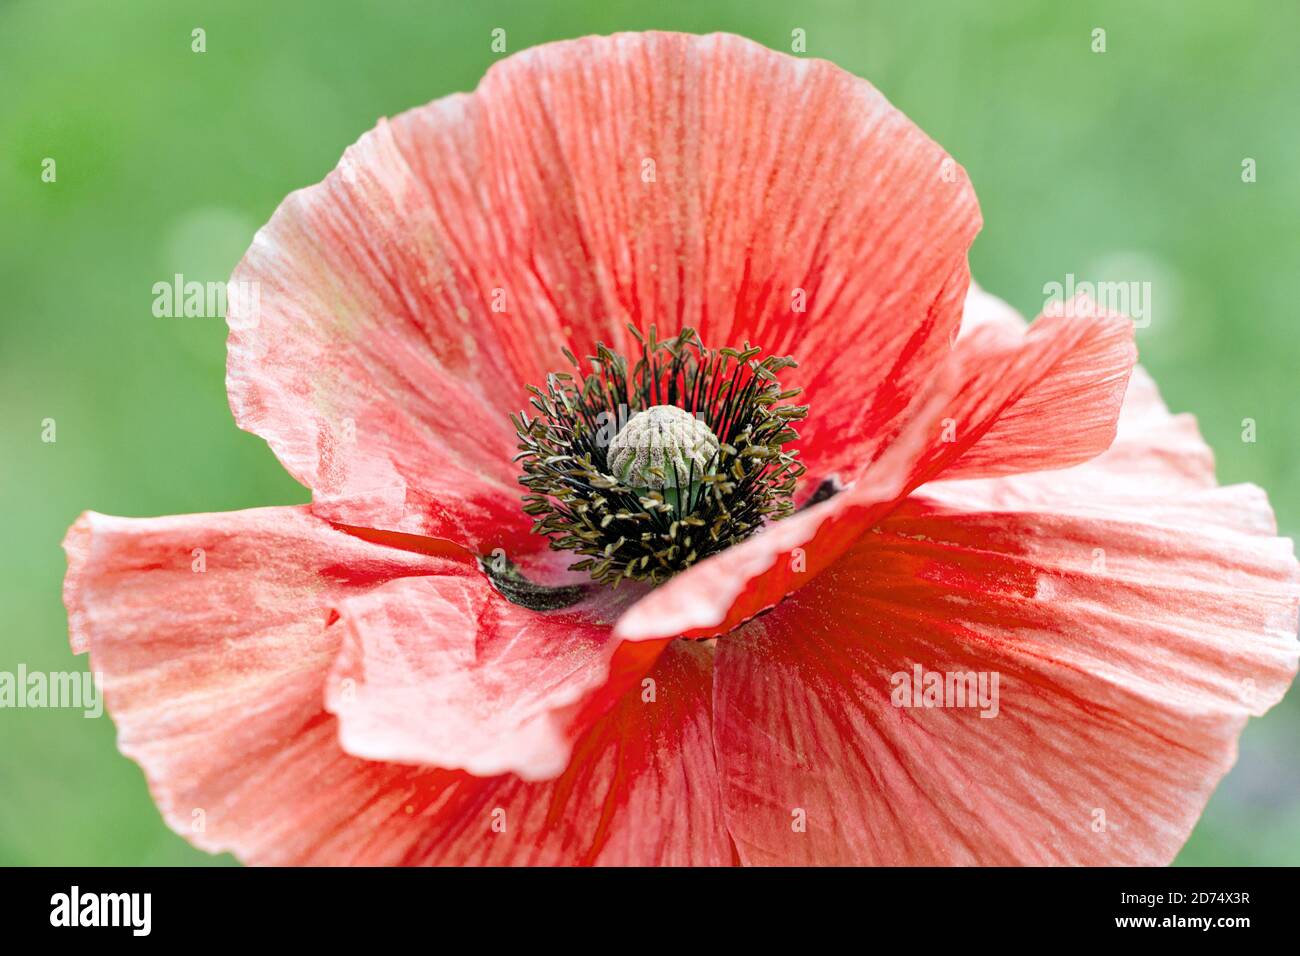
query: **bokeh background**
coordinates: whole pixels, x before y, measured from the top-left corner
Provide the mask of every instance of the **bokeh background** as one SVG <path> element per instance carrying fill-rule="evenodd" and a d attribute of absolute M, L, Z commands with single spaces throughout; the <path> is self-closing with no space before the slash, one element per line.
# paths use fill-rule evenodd
<path fill-rule="evenodd" d="M 101 0 L 0 0 L 0 671 L 85 669 L 67 650 L 59 540 L 83 508 L 137 517 L 306 501 L 306 492 L 284 474 L 262 441 L 235 429 L 224 394 L 224 324 L 218 319 L 158 319 L 151 314 L 153 283 L 173 276 L 224 281 L 256 231 L 288 191 L 320 180 L 375 119 L 474 85 L 494 59 L 490 31 L 505 28 L 510 51 L 558 38 L 648 28 L 736 32 L 788 52 L 794 28 L 806 31 L 809 52 L 870 80 L 970 170 L 987 223 L 972 252 L 978 280 L 1031 316 L 1043 305 L 1043 284 L 1066 277 L 1152 282 L 1152 324 L 1138 333 L 1141 354 L 1174 410 L 1196 412 L 1225 482 L 1254 481 L 1268 489 L 1284 534 L 1300 534 L 1297 295 L 1300 272 L 1300 57 L 1300 4 L 1184 0 L 1180 3 L 934 2 L 592 0 L 588 3 L 396 2 Z M 116 753 L 111 720 L 86 720 L 77 711 L 0 710 L 0 864 L 174 864 L 231 862 L 195 851 L 163 825 L 136 766 Z M 1246 731 L 1238 764 L 1216 793 L 1179 863 L 1292 864 L 1300 861 L 1300 691 Z M 43 158 L 57 159 L 57 183 L 40 181 Z M 206 30 L 207 52 L 191 53 L 191 30 Z M 1257 182 L 1242 183 L 1242 159 L 1256 160 Z M 1257 442 L 1242 442 L 1242 419 L 1257 421 Z M 1092 30 L 1106 29 L 1106 53 L 1092 53 Z M 41 442 L 45 418 L 57 420 L 57 442 Z"/>

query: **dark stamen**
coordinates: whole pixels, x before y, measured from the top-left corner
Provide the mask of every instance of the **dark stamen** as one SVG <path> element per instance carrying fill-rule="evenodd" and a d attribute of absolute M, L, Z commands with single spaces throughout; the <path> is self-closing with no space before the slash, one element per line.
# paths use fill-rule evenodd
<path fill-rule="evenodd" d="M 790 357 L 761 356 L 758 347 L 706 349 L 691 328 L 661 343 L 652 325 L 647 336 L 631 328 L 642 348 L 629 376 L 626 359 L 598 343 L 587 374 L 572 353 L 564 351 L 577 374 L 552 373 L 544 389 L 529 385 L 534 418 L 525 411 L 511 417 L 520 440 L 524 510 L 536 519 L 532 530 L 548 537 L 553 550 L 571 550 L 584 557 L 570 567 L 588 571 L 595 580 L 615 586 L 624 580 L 643 580 L 655 585 L 696 562 L 721 551 L 792 512 L 795 484 L 805 469 L 784 446 L 798 437 L 794 424 L 806 417 L 807 406 L 783 404 L 801 390 L 781 390 L 777 373 L 796 364 Z M 645 470 L 646 457 L 637 457 L 638 469 L 617 477 L 610 468 L 609 443 L 639 412 L 638 427 L 677 416 L 676 408 L 704 423 L 712 434 L 688 456 L 655 454 L 655 465 Z"/>

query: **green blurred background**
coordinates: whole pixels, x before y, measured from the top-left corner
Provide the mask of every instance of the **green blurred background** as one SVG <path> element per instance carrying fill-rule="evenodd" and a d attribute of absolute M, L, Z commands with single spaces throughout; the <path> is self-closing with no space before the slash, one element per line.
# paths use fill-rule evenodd
<path fill-rule="evenodd" d="M 1300 532 L 1295 281 L 1300 277 L 1300 57 L 1300 4 L 1272 3 L 848 2 L 474 2 L 221 2 L 0 2 L 0 608 L 0 671 L 84 669 L 67 649 L 59 540 L 82 509 L 142 516 L 306 501 L 260 440 L 235 429 L 224 395 L 224 325 L 220 320 L 153 318 L 152 285 L 179 272 L 192 279 L 224 281 L 257 229 L 289 191 L 320 180 L 375 119 L 474 85 L 494 59 L 489 33 L 503 27 L 511 52 L 556 38 L 650 28 L 736 32 L 788 52 L 793 29 L 806 30 L 808 51 L 867 78 L 968 168 L 987 223 L 972 252 L 980 282 L 1031 316 L 1042 306 L 1044 283 L 1066 277 L 1153 282 L 1153 319 L 1138 335 L 1141 354 L 1174 410 L 1194 411 L 1217 454 L 1221 481 L 1256 481 L 1270 492 L 1284 535 Z M 116 752 L 112 724 L 70 710 L 0 710 L 0 864 L 177 864 L 221 861 L 192 849 L 163 825 L 136 767 Z M 1221 785 L 1179 863 L 1288 864 L 1300 861 L 1300 693 L 1294 693 L 1244 735 L 1239 764 Z M 207 52 L 191 53 L 191 30 L 206 29 Z M 43 158 L 57 160 L 57 183 L 41 182 Z M 1256 419 L 1258 442 L 1242 443 L 1241 421 Z M 56 419 L 57 443 L 41 442 L 41 422 Z M 1257 161 L 1257 183 L 1242 183 L 1241 163 Z M 1106 29 L 1106 53 L 1090 50 L 1096 27 Z"/>

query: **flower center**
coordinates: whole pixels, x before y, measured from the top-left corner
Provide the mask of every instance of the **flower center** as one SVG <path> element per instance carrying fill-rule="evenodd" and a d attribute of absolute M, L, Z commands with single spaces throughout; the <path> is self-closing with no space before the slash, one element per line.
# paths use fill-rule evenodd
<path fill-rule="evenodd" d="M 524 511 L 535 517 L 533 531 L 548 537 L 553 550 L 571 550 L 582 557 L 570 568 L 588 571 L 596 581 L 612 585 L 631 579 L 657 584 L 694 563 L 728 547 L 793 511 L 794 485 L 805 469 L 784 446 L 798 437 L 793 425 L 807 414 L 807 407 L 785 403 L 801 390 L 781 390 L 776 373 L 795 365 L 792 358 L 762 355 L 758 347 L 706 349 L 691 329 L 658 343 L 653 325 L 647 339 L 632 329 L 643 347 L 630 371 L 627 359 L 599 343 L 586 373 L 572 353 L 565 353 L 578 375 L 558 371 L 548 376 L 545 389 L 529 386 L 536 418 L 524 412 L 512 417 L 520 442 Z"/>

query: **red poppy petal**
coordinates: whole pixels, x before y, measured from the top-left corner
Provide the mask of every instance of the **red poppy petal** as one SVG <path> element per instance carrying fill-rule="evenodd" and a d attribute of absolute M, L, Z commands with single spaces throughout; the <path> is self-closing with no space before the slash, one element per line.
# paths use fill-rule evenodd
<path fill-rule="evenodd" d="M 117 518 L 89 512 L 80 516 L 63 542 L 70 561 L 64 588 L 73 651 L 90 653 L 90 668 L 101 674 L 106 703 L 117 723 L 119 749 L 143 766 L 156 799 L 176 827 L 189 827 L 192 811 L 221 812 L 216 804 L 191 802 L 188 794 L 224 776 L 252 773 L 240 761 L 277 746 L 285 731 L 310 719 L 320 710 L 325 675 L 338 650 L 337 630 L 329 627 L 342 600 L 400 576 L 462 572 L 461 564 L 370 544 L 333 529 L 302 507 L 144 519 Z"/>
<path fill-rule="evenodd" d="M 1113 437 L 1126 382 L 1134 360 L 1131 323 L 1121 318 L 1043 318 L 1019 338 L 1008 341 L 1001 329 L 987 324 L 959 343 L 932 394 L 914 402 L 910 423 L 856 485 L 828 500 L 769 527 L 759 535 L 687 570 L 633 606 L 617 623 L 615 636 L 632 641 L 674 636 L 705 637 L 725 633 L 813 579 L 914 488 L 953 469 L 959 474 L 998 474 L 1005 468 L 1059 468 L 1102 452 Z"/>
<path fill-rule="evenodd" d="M 1300 576 L 1289 542 L 1251 531 L 1272 521 L 1263 495 L 1248 488 L 1193 493 L 1168 511 L 1118 507 L 1108 518 L 1030 510 L 962 514 L 919 499 L 911 501 L 817 581 L 759 620 L 719 642 L 715 691 L 715 726 L 729 828 L 746 863 L 999 864 L 1165 864 L 1181 847 L 1213 788 L 1235 759 L 1236 739 L 1248 715 L 1262 713 L 1281 697 L 1296 671 L 1296 615 Z M 982 719 L 979 708 L 894 706 L 916 666 L 943 674 L 994 672 L 1000 677 L 996 716 Z"/>
<path fill-rule="evenodd" d="M 74 652 L 92 651 L 92 665 L 108 674 L 107 701 L 117 716 L 117 686 L 149 683 L 157 697 L 154 727 L 143 720 L 120 740 L 122 751 L 148 767 L 150 734 L 171 737 L 178 722 L 205 739 L 209 731 L 188 724 L 187 703 L 196 702 L 195 723 L 208 719 L 207 701 L 195 701 L 188 682 L 211 686 L 235 707 L 281 713 L 284 707 L 319 709 L 331 666 L 328 708 L 340 715 L 344 746 L 358 756 L 467 769 L 482 775 L 516 771 L 529 778 L 552 777 L 564 770 L 575 737 L 653 664 L 666 641 L 616 645 L 598 615 L 617 613 L 588 600 L 568 611 L 541 613 L 518 607 L 499 595 L 469 559 L 451 560 L 378 545 L 334 529 L 303 508 L 271 508 L 245 512 L 152 519 L 122 519 L 88 513 L 70 530 L 66 543 L 70 564 L 65 588 Z M 273 727 L 244 722 L 239 731 L 271 733 Z M 202 761 L 212 744 L 198 742 L 190 759 Z M 159 680 L 159 668 L 186 682 Z"/>
<path fill-rule="evenodd" d="M 399 576 L 461 573 L 465 566 L 371 544 L 333 530 L 303 509 L 288 508 L 138 521 L 87 514 L 71 529 L 66 544 L 71 563 L 66 588 L 74 650 L 90 649 L 92 669 L 100 674 L 123 752 L 141 764 L 167 824 L 199 847 L 212 852 L 232 851 L 248 863 L 378 864 L 401 863 L 728 863 L 732 854 L 721 819 L 710 719 L 711 659 L 702 646 L 668 652 L 652 672 L 654 701 L 633 690 L 578 740 L 568 772 L 547 784 L 361 760 L 340 749 L 338 721 L 322 707 L 325 676 L 340 647 L 333 605 L 356 609 L 346 599 Z M 203 548 L 203 571 L 193 571 L 194 548 Z"/>
<path fill-rule="evenodd" d="M 1020 338 L 1009 335 L 1006 323 L 990 323 L 968 330 L 957 343 L 954 357 L 961 363 L 965 380 L 942 419 L 943 439 L 922 467 L 947 479 L 985 477 L 1067 467 L 1091 459 L 1110 446 L 1136 354 L 1132 322 L 1123 316 L 1082 311 L 1068 315 L 1041 315 Z"/>
<path fill-rule="evenodd" d="M 340 718 L 340 744 L 350 753 L 363 758 L 467 770 L 483 777 L 512 771 L 529 780 L 553 778 L 565 770 L 574 739 L 586 724 L 573 718 L 597 691 L 610 703 L 627 682 L 606 686 L 618 644 L 612 640 L 610 625 L 599 620 L 605 610 L 588 602 L 565 610 L 541 613 L 514 605 L 493 589 L 484 576 L 400 579 L 344 603 L 341 612 L 342 649 L 329 679 L 326 707 Z M 623 649 L 641 661 L 634 678 L 651 665 L 663 644 L 651 644 Z"/>
<path fill-rule="evenodd" d="M 291 194 L 260 233 L 232 277 L 232 287 L 259 290 L 230 300 L 227 384 L 232 409 L 240 426 L 265 438 L 290 473 L 312 490 L 315 512 L 340 523 L 444 537 L 485 552 L 500 545 L 516 556 L 537 544 L 519 507 L 512 457 L 516 444 L 506 415 L 521 406 L 504 352 L 493 344 L 497 329 L 481 318 L 463 318 L 464 308 L 431 307 L 442 257 L 430 232 L 431 207 L 395 142 L 391 125 L 385 122 L 346 152 L 338 168 L 320 185 Z"/>
<path fill-rule="evenodd" d="M 380 865 L 728 865 L 734 857 L 723 820 L 711 731 L 711 655 L 705 647 L 678 643 L 671 645 L 648 675 L 653 684 L 627 694 L 578 741 L 568 770 L 556 780 L 529 784 L 512 775 L 483 778 L 456 772 L 361 761 L 341 753 L 331 741 L 305 732 L 272 758 L 267 769 L 278 780 L 304 774 L 308 788 L 320 794 L 302 814 L 293 808 L 297 788 L 283 785 L 266 792 L 244 789 L 225 798 L 256 816 L 278 820 L 288 839 L 276 840 L 272 830 L 241 841 L 234 850 L 249 862 Z"/>
<path fill-rule="evenodd" d="M 1115 439 L 1102 454 L 1070 468 L 981 479 L 948 480 L 948 473 L 923 487 L 926 494 L 974 510 L 996 507 L 1013 508 L 1028 505 L 1071 508 L 1102 499 L 1106 508 L 1125 503 L 1141 507 L 1165 505 L 1170 497 L 1217 487 L 1213 454 L 1201 437 L 1194 416 L 1187 414 L 1171 415 L 1154 382 L 1140 365 L 1134 367 L 1117 421 Z M 1010 335 L 1024 329 L 1024 321 L 1001 301 L 973 288 L 963 323 L 963 334 L 975 328 L 998 327 Z M 1260 510 L 1248 509 L 1239 516 L 1253 520 Z M 1220 512 L 1203 512 L 1202 520 L 1224 515 Z"/>
<path fill-rule="evenodd" d="M 231 296 L 228 387 L 238 423 L 266 438 L 289 471 L 313 490 L 317 512 L 341 523 L 435 535 L 483 549 L 500 544 L 512 555 L 537 545 L 517 504 L 509 413 L 525 406 L 523 386 L 564 365 L 562 347 L 585 356 L 599 338 L 625 351 L 634 344 L 623 323 L 657 324 L 663 337 L 693 325 L 711 346 L 752 341 L 803 361 L 790 377 L 819 411 L 804 429 L 803 456 L 828 468 L 868 460 L 947 349 L 966 286 L 965 253 L 979 225 L 978 209 L 965 173 L 868 84 L 827 63 L 781 55 L 739 37 L 650 33 L 588 38 L 534 48 L 493 66 L 474 95 L 449 97 L 382 123 L 352 147 L 326 181 L 287 198 L 235 271 L 233 288 L 258 289 L 259 296 Z"/>
<path fill-rule="evenodd" d="M 64 542 L 69 565 L 64 587 L 73 653 L 91 652 L 123 672 L 135 657 L 170 656 L 173 671 L 220 674 L 225 666 L 243 659 L 294 673 L 333 659 L 337 642 L 322 635 L 337 603 L 399 576 L 469 573 L 467 562 L 372 545 L 331 527 L 302 506 L 140 519 L 84 513 L 70 529 Z M 254 676 L 235 668 L 226 675 L 236 684 Z"/>
<path fill-rule="evenodd" d="M 1142 503 L 1159 503 L 1167 495 L 1216 487 L 1213 454 L 1201 437 L 1193 415 L 1171 415 L 1160 397 L 1156 385 L 1140 365 L 1133 370 L 1118 421 L 1115 440 L 1106 451 L 1091 460 L 1066 469 L 982 479 L 949 481 L 946 471 L 938 481 L 923 486 L 926 493 L 943 494 L 945 500 L 961 501 L 970 495 L 975 507 L 1012 505 L 1027 503 L 1067 505 L 1090 501 L 1101 495 L 1108 501 L 1124 499 Z"/>

